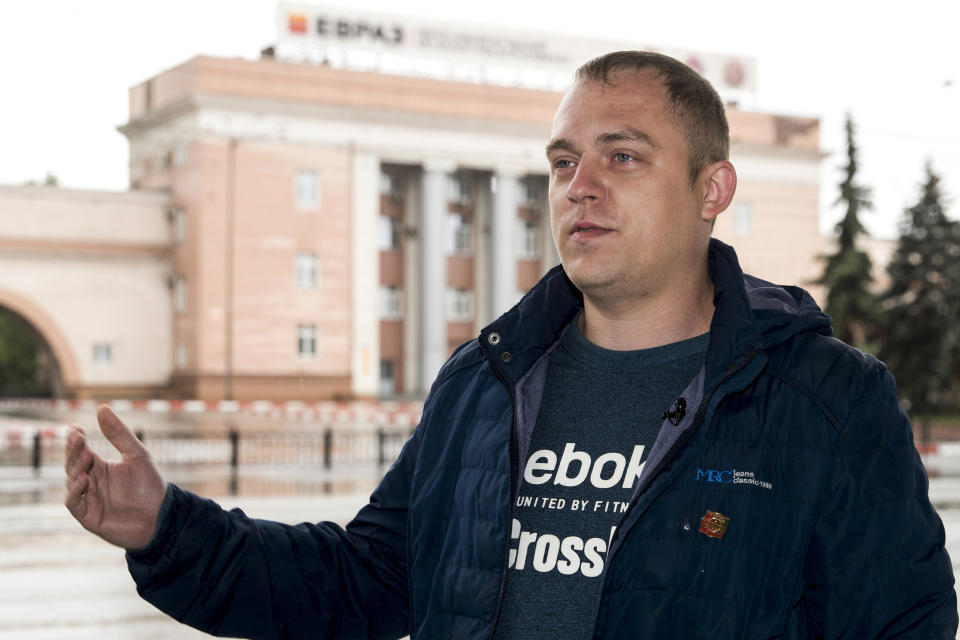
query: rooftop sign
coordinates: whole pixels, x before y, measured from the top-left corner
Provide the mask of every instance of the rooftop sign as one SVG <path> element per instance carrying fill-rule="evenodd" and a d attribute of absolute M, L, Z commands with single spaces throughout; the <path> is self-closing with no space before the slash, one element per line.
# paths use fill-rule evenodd
<path fill-rule="evenodd" d="M 608 51 L 628 49 L 656 50 L 682 60 L 705 76 L 726 99 L 750 101 L 755 89 L 756 66 L 754 60 L 730 55 L 650 47 L 642 42 L 614 42 L 442 23 L 305 4 L 280 2 L 277 11 L 277 41 L 273 55 L 282 60 L 329 65 L 333 67 L 492 84 L 556 90 L 566 88 L 574 70 L 585 61 Z"/>

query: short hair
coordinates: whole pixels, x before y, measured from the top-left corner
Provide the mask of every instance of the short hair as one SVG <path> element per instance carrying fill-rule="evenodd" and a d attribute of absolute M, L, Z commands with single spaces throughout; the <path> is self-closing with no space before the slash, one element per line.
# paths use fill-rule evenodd
<path fill-rule="evenodd" d="M 611 77 L 616 71 L 627 70 L 637 71 L 648 69 L 655 71 L 663 81 L 672 113 L 688 145 L 690 181 L 694 182 L 704 168 L 710 163 L 729 159 L 729 129 L 723 103 L 713 86 L 697 72 L 685 64 L 671 57 L 658 53 L 639 51 L 616 51 L 594 58 L 578 68 L 574 76 L 576 81 L 590 80 L 613 84 Z"/>

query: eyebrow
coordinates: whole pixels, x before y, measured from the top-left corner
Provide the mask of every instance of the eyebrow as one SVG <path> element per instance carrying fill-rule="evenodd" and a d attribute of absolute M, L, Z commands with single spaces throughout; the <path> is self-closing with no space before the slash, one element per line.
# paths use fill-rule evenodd
<path fill-rule="evenodd" d="M 577 153 L 572 143 L 565 139 L 561 138 L 559 139 L 555 139 L 551 141 L 546 145 L 545 152 L 547 156 L 556 151 L 564 151 L 573 153 Z"/>
<path fill-rule="evenodd" d="M 637 129 L 628 128 L 613 132 L 597 135 L 596 144 L 607 144 L 613 142 L 619 142 L 626 141 L 639 142 L 659 150 L 661 146 L 654 142 L 652 138 L 647 134 Z"/>
<path fill-rule="evenodd" d="M 655 142 L 649 135 L 637 129 L 627 127 L 617 131 L 599 134 L 594 142 L 599 145 L 609 144 L 615 142 L 638 142 L 659 150 L 661 146 Z M 547 156 L 556 151 L 564 151 L 574 153 L 579 153 L 571 141 L 563 138 L 559 138 L 551 141 L 545 148 L 545 152 Z"/>

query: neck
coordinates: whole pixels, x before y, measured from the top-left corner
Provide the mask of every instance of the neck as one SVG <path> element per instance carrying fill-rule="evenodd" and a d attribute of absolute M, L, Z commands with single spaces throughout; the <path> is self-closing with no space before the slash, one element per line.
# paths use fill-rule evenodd
<path fill-rule="evenodd" d="M 663 292 L 658 295 L 646 295 L 634 300 L 603 301 L 584 294 L 584 313 L 580 319 L 580 329 L 585 338 L 594 344 L 607 349 L 620 351 L 646 349 L 673 343 L 701 335 L 709 331 L 713 313 L 713 284 L 708 274 L 704 273 L 704 277 L 693 286 L 685 287 L 676 292 L 672 290 Z"/>

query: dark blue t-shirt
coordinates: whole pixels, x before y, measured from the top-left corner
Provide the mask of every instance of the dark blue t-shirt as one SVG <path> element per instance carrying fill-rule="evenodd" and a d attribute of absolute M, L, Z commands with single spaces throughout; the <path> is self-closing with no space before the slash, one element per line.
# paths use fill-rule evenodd
<path fill-rule="evenodd" d="M 611 351 L 592 344 L 582 336 L 574 320 L 549 359 L 545 391 L 522 474 L 522 481 L 513 511 L 508 576 L 495 640 L 563 640 L 591 638 L 599 602 L 606 552 L 615 527 L 625 515 L 644 462 L 662 422 L 663 417 L 702 366 L 708 342 L 708 334 L 677 343 L 639 351 Z"/>

